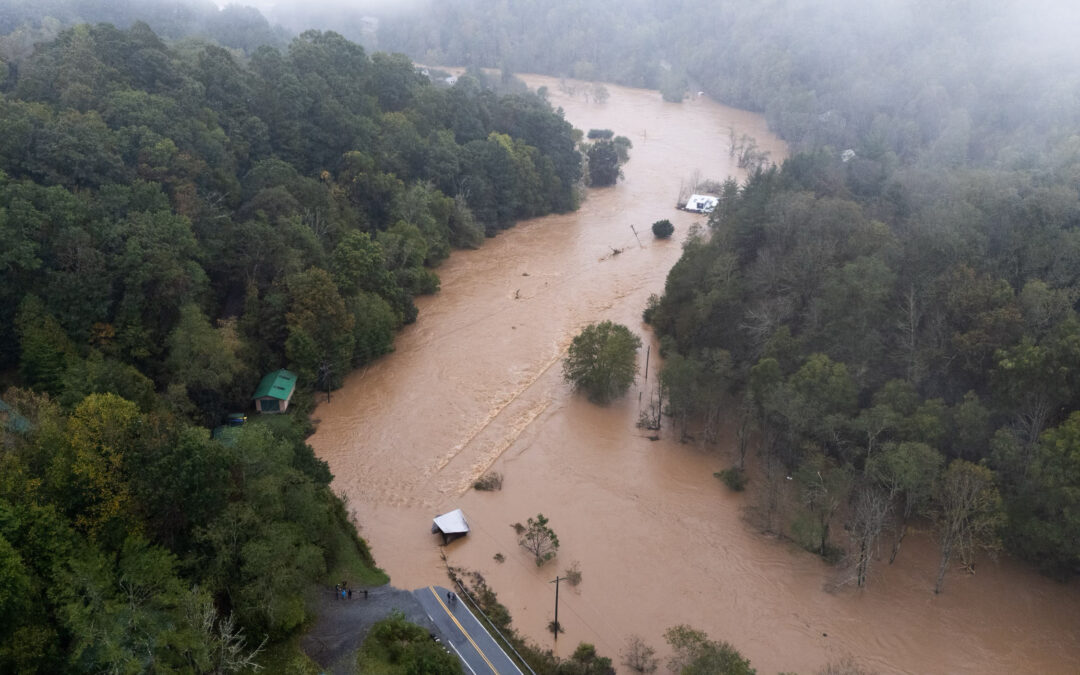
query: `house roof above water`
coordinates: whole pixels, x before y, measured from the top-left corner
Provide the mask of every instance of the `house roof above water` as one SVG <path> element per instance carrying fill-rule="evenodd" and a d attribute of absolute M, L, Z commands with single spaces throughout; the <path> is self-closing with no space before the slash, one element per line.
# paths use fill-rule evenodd
<path fill-rule="evenodd" d="M 281 400 L 287 400 L 291 397 L 296 385 L 296 375 L 290 371 L 283 369 L 270 373 L 263 377 L 256 391 L 252 397 L 254 399 L 269 397 Z"/>
<path fill-rule="evenodd" d="M 445 534 L 463 534 L 469 532 L 469 527 L 461 509 L 457 509 L 434 518 L 433 532 L 439 531 Z"/>

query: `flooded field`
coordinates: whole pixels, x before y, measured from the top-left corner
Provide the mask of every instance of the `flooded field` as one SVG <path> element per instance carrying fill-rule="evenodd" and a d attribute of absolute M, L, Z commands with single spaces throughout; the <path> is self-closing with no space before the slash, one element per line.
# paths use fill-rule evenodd
<path fill-rule="evenodd" d="M 923 534 L 910 536 L 894 566 L 878 562 L 865 592 L 826 592 L 831 570 L 814 556 L 757 533 L 741 518 L 746 497 L 730 493 L 711 474 L 729 464 L 729 442 L 710 447 L 678 444 L 666 432 L 652 442 L 634 425 L 655 384 L 656 346 L 640 317 L 648 295 L 660 292 L 690 226 L 701 218 L 673 209 L 682 183 L 694 173 L 717 179 L 740 174 L 729 157 L 729 129 L 748 134 L 779 160 L 786 150 L 758 116 L 698 98 L 680 105 L 664 103 L 656 92 L 608 86 L 611 98 L 603 105 L 561 90 L 556 79 L 529 76 L 530 86 L 548 85 L 551 99 L 577 128 L 610 128 L 635 144 L 618 186 L 590 191 L 580 211 L 521 223 L 475 251 L 457 252 L 439 269 L 442 292 L 419 300 L 420 318 L 396 339 L 397 352 L 350 376 L 344 388 L 315 412 L 319 429 L 310 442 L 336 475 L 334 489 L 345 494 L 380 564 L 399 588 L 446 582 L 437 538 L 429 533 L 432 516 L 460 506 L 468 516 L 473 533 L 446 548 L 451 563 L 482 571 L 512 613 L 518 629 L 542 645 L 553 646 L 545 627 L 554 617 L 554 586 L 548 582 L 577 560 L 584 581 L 561 592 L 559 618 L 565 629 L 555 650 L 566 655 L 582 640 L 616 660 L 627 636 L 635 632 L 665 655 L 662 633 L 669 626 L 686 622 L 738 647 L 761 673 L 812 672 L 831 658 L 849 654 L 882 673 L 1079 673 L 1080 669 L 1080 589 L 1056 584 L 1009 560 L 979 562 L 977 576 L 951 573 L 942 596 L 930 593 L 938 560 L 933 540 Z M 642 349 L 638 382 L 624 398 L 605 408 L 590 404 L 561 381 L 561 360 L 572 337 L 587 323 L 606 319 L 626 324 L 652 346 L 652 364 L 646 378 Z M 540 512 L 548 517 L 562 544 L 557 559 L 538 570 L 510 527 Z M 473 492 L 472 481 L 489 469 L 505 475 L 502 491 Z M 675 223 L 675 236 L 669 241 L 654 240 L 649 225 L 662 217 Z"/>

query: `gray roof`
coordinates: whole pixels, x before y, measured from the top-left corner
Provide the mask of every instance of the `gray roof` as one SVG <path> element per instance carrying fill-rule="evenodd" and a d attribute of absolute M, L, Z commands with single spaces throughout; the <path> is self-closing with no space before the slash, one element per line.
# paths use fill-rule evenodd
<path fill-rule="evenodd" d="M 446 534 L 466 533 L 470 531 L 461 508 L 452 511 L 434 518 L 433 532 L 440 531 Z"/>

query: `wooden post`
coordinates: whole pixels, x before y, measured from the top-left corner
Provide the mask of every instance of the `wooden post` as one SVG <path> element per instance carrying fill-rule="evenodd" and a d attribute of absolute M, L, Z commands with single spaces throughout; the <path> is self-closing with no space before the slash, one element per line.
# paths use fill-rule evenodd
<path fill-rule="evenodd" d="M 644 379 L 646 383 L 648 376 L 649 362 L 651 353 L 651 345 L 648 345 L 647 350 L 647 356 L 645 368 L 645 374 Z"/>

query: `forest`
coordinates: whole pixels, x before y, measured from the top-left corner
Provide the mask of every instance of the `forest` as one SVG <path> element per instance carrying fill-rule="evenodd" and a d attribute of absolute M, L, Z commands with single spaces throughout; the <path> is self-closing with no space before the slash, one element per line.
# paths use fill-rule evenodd
<path fill-rule="evenodd" d="M 1080 571 L 1080 328 L 1076 313 L 1080 292 L 1080 67 L 1061 29 L 1075 11 L 1058 3 L 998 3 L 994 9 L 963 3 L 840 2 L 535 2 L 507 0 L 482 13 L 474 3 L 433 3 L 424 17 L 386 21 L 380 40 L 432 63 L 446 61 L 659 88 L 670 101 L 700 90 L 725 103 L 762 112 L 793 153 L 781 166 L 765 166 L 742 183 L 727 180 L 707 229 L 690 238 L 662 293 L 644 312 L 662 338 L 667 361 L 662 378 L 664 406 L 680 436 L 714 438 L 727 420 L 739 428 L 735 467 L 721 475 L 738 487 L 749 449 L 760 451 L 756 509 L 762 526 L 852 567 L 851 581 L 863 585 L 878 546 L 897 552 L 911 518 L 933 523 L 943 550 L 937 590 L 950 563 L 973 564 L 975 549 L 1007 550 L 1061 579 Z M 794 499 L 782 499 L 787 475 L 799 486 Z"/>
<path fill-rule="evenodd" d="M 541 98 L 528 93 L 500 96 L 466 75 L 453 87 L 432 84 L 406 57 L 367 52 L 334 32 L 307 31 L 280 48 L 264 44 L 244 53 L 192 38 L 166 42 L 143 22 L 125 28 L 79 23 L 25 54 L 7 51 L 0 73 L 0 375 L 7 388 L 0 409 L 0 672 L 224 672 L 250 665 L 257 649 L 288 640 L 311 618 L 309 596 L 314 584 L 385 582 L 341 498 L 330 491 L 331 472 L 306 443 L 313 390 L 332 390 L 353 369 L 392 349 L 395 330 L 417 318 L 413 297 L 439 290 L 435 268 L 454 247 L 475 247 L 518 219 L 575 208 L 583 168 L 571 126 Z M 292 415 L 257 418 L 210 437 L 230 412 L 247 410 L 260 377 L 285 366 L 300 378 Z"/>
<path fill-rule="evenodd" d="M 254 11 L 189 3 L 181 13 L 147 2 L 135 22 L 125 3 L 15 2 L 0 19 L 0 363 L 0 449 L 0 672 L 221 671 L 248 665 L 259 645 L 286 642 L 311 618 L 305 596 L 315 583 L 385 581 L 322 463 L 305 443 L 314 392 L 336 388 L 348 372 L 392 350 L 395 330 L 417 318 L 413 297 L 438 291 L 437 265 L 456 247 L 475 247 L 518 219 L 575 209 L 583 169 L 574 131 L 541 97 L 521 91 L 501 96 L 467 75 L 450 88 L 428 80 L 406 56 L 372 53 L 334 32 L 309 31 L 292 38 Z M 377 42 L 425 62 L 527 71 L 661 89 L 670 101 L 701 91 L 725 103 L 761 112 L 792 149 L 789 160 L 721 184 L 719 208 L 686 242 L 682 258 L 643 315 L 663 339 L 662 395 L 672 434 L 715 441 L 726 423 L 738 430 L 729 485 L 749 484 L 758 525 L 848 566 L 852 584 L 873 586 L 872 564 L 898 555 L 911 522 L 933 524 L 943 555 L 935 589 L 958 561 L 972 567 L 977 550 L 1006 550 L 1059 579 L 1080 570 L 1080 68 L 1043 3 L 929 3 L 787 0 L 775 3 L 465 0 L 383 19 Z M 217 439 L 208 431 L 249 401 L 262 375 L 283 366 L 300 375 L 297 416 L 255 419 Z"/>

